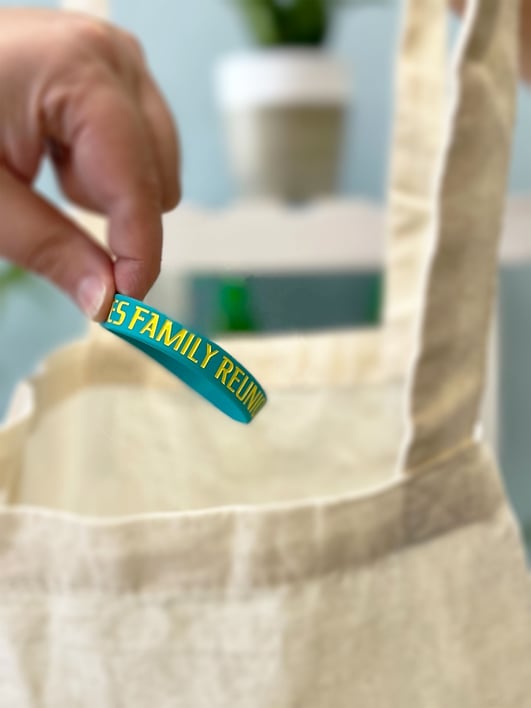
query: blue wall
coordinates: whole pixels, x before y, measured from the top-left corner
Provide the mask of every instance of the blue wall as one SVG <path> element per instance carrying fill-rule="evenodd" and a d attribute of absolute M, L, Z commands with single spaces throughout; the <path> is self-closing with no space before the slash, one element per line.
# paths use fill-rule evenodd
<path fill-rule="evenodd" d="M 224 155 L 222 133 L 213 93 L 213 68 L 218 58 L 250 43 L 230 0 L 195 0 L 191 2 L 168 0 L 153 0 L 149 3 L 127 0 L 111 0 L 113 20 L 139 36 L 143 41 L 151 67 L 169 100 L 180 125 L 184 157 L 184 196 L 195 201 L 219 204 L 231 198 L 234 194 Z M 344 59 L 351 69 L 355 106 L 349 122 L 344 164 L 343 191 L 381 199 L 385 191 L 390 124 L 394 51 L 400 11 L 399 0 L 388 0 L 368 7 L 342 9 L 338 16 L 331 43 L 332 50 Z M 522 191 L 531 187 L 531 142 L 528 138 L 531 124 L 531 99 L 528 92 L 522 91 L 511 183 L 512 191 Z"/>
<path fill-rule="evenodd" d="M 194 200 L 221 203 L 233 196 L 233 189 L 225 160 L 221 127 L 213 93 L 213 68 L 220 57 L 249 43 L 245 30 L 230 0 L 195 0 L 191 3 L 158 0 L 150 5 L 156 11 L 147 11 L 145 3 L 113 0 L 113 19 L 142 38 L 152 68 L 171 104 L 180 126 L 184 153 L 184 195 Z M 384 189 L 390 113 L 392 54 L 397 21 L 396 3 L 391 2 L 385 7 L 341 11 L 338 15 L 332 44 L 333 50 L 343 57 L 351 68 L 357 108 L 353 113 L 349 124 L 343 184 L 346 190 L 380 198 Z"/>
<path fill-rule="evenodd" d="M 231 0 L 150 0 L 110 0 L 113 21 L 139 36 L 145 47 L 149 63 L 179 122 L 184 156 L 183 182 L 185 199 L 216 205 L 228 202 L 235 194 L 226 163 L 222 132 L 213 92 L 213 69 L 218 58 L 231 51 L 249 45 L 249 39 Z M 397 0 L 380 0 L 372 6 L 346 7 L 338 13 L 330 47 L 350 66 L 355 103 L 348 126 L 342 183 L 343 191 L 381 200 L 385 192 L 391 109 L 393 60 L 401 3 Z M 520 93 L 518 121 L 510 183 L 512 191 L 525 191 L 531 188 L 531 142 L 528 138 L 531 124 L 531 98 L 528 90 L 522 89 Z M 30 3 L 35 6 L 58 6 L 58 0 L 38 0 Z M 47 173 L 40 184 L 51 193 L 51 178 Z M 13 0 L 0 1 L 0 6 L 24 5 Z"/>

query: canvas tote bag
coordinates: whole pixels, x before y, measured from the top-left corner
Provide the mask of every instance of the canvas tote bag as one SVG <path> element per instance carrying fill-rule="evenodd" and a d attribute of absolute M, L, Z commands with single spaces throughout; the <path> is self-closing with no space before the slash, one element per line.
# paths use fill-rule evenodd
<path fill-rule="evenodd" d="M 470 0 L 457 52 L 448 111 L 444 108 L 447 76 L 439 67 L 444 50 L 445 0 L 409 0 L 401 47 L 398 111 L 392 174 L 389 297 L 385 326 L 380 330 L 265 338 L 230 343 L 234 353 L 253 369 L 269 391 L 270 403 L 249 428 L 228 420 L 139 353 L 102 330 L 52 356 L 30 382 L 19 387 L 10 415 L 0 434 L 0 708 L 45 707 L 326 708 L 524 708 L 531 705 L 531 590 L 519 531 L 478 424 L 496 269 L 496 254 L 514 111 L 518 2 L 514 0 Z"/>

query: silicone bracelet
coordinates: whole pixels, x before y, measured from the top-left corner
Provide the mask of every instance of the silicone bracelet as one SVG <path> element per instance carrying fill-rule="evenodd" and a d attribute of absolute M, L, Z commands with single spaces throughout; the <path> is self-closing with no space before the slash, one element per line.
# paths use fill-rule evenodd
<path fill-rule="evenodd" d="M 266 394 L 256 379 L 239 362 L 220 346 L 201 334 L 184 326 L 144 303 L 117 293 L 107 320 L 102 326 L 141 350 L 178 377 L 190 387 L 227 415 L 242 423 L 250 423 L 267 401 Z"/>

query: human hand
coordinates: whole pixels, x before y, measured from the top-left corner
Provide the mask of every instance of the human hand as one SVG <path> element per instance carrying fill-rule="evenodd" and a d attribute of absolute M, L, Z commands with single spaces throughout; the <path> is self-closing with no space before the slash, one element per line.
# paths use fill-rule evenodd
<path fill-rule="evenodd" d="M 180 196 L 178 142 L 172 117 L 144 62 L 140 46 L 132 36 L 112 26 L 83 15 L 61 11 L 0 9 L 0 256 L 44 276 L 68 293 L 91 318 L 101 320 L 107 315 L 115 291 L 142 299 L 159 274 L 162 243 L 161 212 L 175 207 Z M 49 151 L 63 192 L 76 204 L 109 216 L 109 254 L 98 246 L 82 229 L 34 191 L 32 185 L 45 152 Z"/>
<path fill-rule="evenodd" d="M 531 82 L 531 0 L 521 0 L 520 37 L 520 65 L 522 78 L 527 82 Z M 450 5 L 457 13 L 462 14 L 466 6 L 466 0 L 450 0 Z"/>

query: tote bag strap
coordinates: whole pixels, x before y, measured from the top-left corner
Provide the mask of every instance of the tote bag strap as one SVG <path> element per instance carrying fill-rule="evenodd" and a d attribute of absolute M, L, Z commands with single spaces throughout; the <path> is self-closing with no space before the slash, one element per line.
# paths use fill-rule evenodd
<path fill-rule="evenodd" d="M 418 308 L 422 266 L 425 260 L 432 203 L 431 199 L 435 170 L 444 132 L 444 113 L 446 102 L 446 34 L 447 0 L 425 0 L 421 3 L 411 0 L 405 0 L 405 9 L 395 81 L 395 113 L 388 202 L 386 290 L 385 313 L 386 341 L 391 359 L 395 361 L 397 357 L 402 360 L 401 371 L 411 357 L 414 329 Z"/>
<path fill-rule="evenodd" d="M 473 438 L 476 430 L 485 376 L 489 331 L 497 271 L 497 252 L 510 154 L 517 80 L 517 62 L 518 0 L 468 0 L 466 14 L 456 54 L 451 106 L 432 202 L 432 218 L 430 228 L 430 254 L 424 279 L 424 298 L 417 331 L 417 350 L 413 363 L 407 401 L 408 432 L 400 467 L 409 475 L 420 469 L 429 461 L 444 456 Z M 426 0 L 414 0 L 417 5 L 424 5 Z"/>

